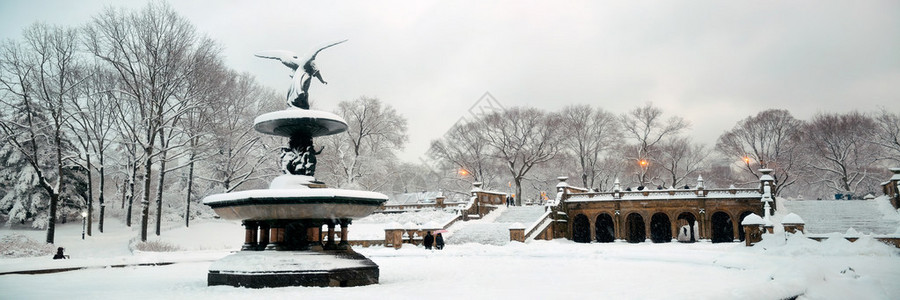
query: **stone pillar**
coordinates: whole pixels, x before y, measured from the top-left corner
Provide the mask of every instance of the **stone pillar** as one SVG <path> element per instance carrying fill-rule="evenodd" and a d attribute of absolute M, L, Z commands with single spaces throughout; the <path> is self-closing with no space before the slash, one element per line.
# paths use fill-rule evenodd
<path fill-rule="evenodd" d="M 269 243 L 265 249 L 268 250 L 283 250 L 284 234 L 284 228 L 285 224 L 280 221 L 273 221 L 270 225 Z"/>
<path fill-rule="evenodd" d="M 514 223 L 513 225 L 509 227 L 509 231 L 510 241 L 514 241 L 523 242 L 524 244 L 525 238 L 525 230 L 524 226 L 520 223 Z"/>
<path fill-rule="evenodd" d="M 352 220 L 348 219 L 341 219 L 340 222 L 341 227 L 339 247 L 337 247 L 341 249 L 345 249 L 349 248 L 348 234 L 349 230 L 348 228 Z"/>
<path fill-rule="evenodd" d="M 266 222 L 259 222 L 259 233 L 257 250 L 262 250 L 266 248 L 269 242 L 269 238 L 270 228 L 269 224 Z"/>
<path fill-rule="evenodd" d="M 652 230 L 651 226 L 652 216 L 651 214 L 650 218 L 644 218 L 645 232 L 645 242 L 652 239 Z"/>
<path fill-rule="evenodd" d="M 799 216 L 794 213 L 790 213 L 782 219 L 782 223 L 785 232 L 794 233 L 799 232 L 803 233 L 804 229 L 805 222 Z"/>
<path fill-rule="evenodd" d="M 889 196 L 890 201 L 892 205 L 895 209 L 900 208 L 900 167 L 888 168 L 893 174 L 885 186 L 885 194 Z"/>
<path fill-rule="evenodd" d="M 322 250 L 323 246 L 321 240 L 321 228 L 322 224 L 318 222 L 312 222 L 307 225 L 307 241 L 311 250 L 316 251 Z"/>
<path fill-rule="evenodd" d="M 402 227 L 396 226 L 389 226 L 385 230 L 385 247 L 392 247 L 398 249 L 402 247 L 402 239 L 403 231 Z"/>
<path fill-rule="evenodd" d="M 708 216 L 704 207 L 701 207 L 699 211 L 699 218 L 698 222 L 700 226 L 700 237 L 697 239 L 711 239 L 711 228 Z"/>
<path fill-rule="evenodd" d="M 742 225 L 744 230 L 745 236 L 745 246 L 751 246 L 761 241 L 761 237 L 763 232 L 760 226 L 756 225 Z"/>
<path fill-rule="evenodd" d="M 251 250 L 256 250 L 258 245 L 257 240 L 258 223 L 255 221 L 245 220 L 242 222 L 245 228 L 245 241 L 241 249 L 242 251 Z"/>
<path fill-rule="evenodd" d="M 618 208 L 618 203 L 616 204 L 617 208 L 614 212 L 613 220 L 614 224 L 614 231 L 615 239 L 620 240 L 626 239 L 625 238 L 625 237 L 623 229 L 623 223 L 621 220 L 622 216 L 620 211 Z"/>
<path fill-rule="evenodd" d="M 336 249 L 336 245 L 334 241 L 335 225 L 334 221 L 329 220 L 324 223 L 328 226 L 327 234 L 326 239 L 327 237 L 327 240 L 324 246 L 325 250 L 331 250 Z"/>
<path fill-rule="evenodd" d="M 760 242 L 762 240 L 763 228 L 765 222 L 763 218 L 758 215 L 752 213 L 745 217 L 741 224 L 743 227 L 745 234 L 745 245 L 749 247 L 756 243 Z"/>

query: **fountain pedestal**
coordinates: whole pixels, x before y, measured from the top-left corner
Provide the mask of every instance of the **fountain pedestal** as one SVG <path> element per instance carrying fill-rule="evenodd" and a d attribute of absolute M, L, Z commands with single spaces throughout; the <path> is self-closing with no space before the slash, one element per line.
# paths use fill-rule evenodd
<path fill-rule="evenodd" d="M 252 288 L 298 286 L 358 286 L 378 283 L 379 270 L 376 264 L 351 249 L 347 240 L 348 228 L 353 219 L 366 217 L 388 199 L 385 195 L 374 192 L 327 188 L 325 184 L 314 179 L 317 152 L 314 148 L 312 138 L 339 133 L 347 129 L 346 122 L 338 116 L 327 112 L 293 108 L 266 114 L 256 118 L 254 128 L 261 133 L 290 137 L 289 147 L 282 149 L 281 165 L 285 174 L 274 179 L 269 189 L 243 191 L 211 195 L 203 199 L 203 203 L 209 206 L 223 219 L 242 220 L 246 230 L 242 250 L 213 263 L 209 268 L 208 285 L 227 285 Z M 340 225 L 340 242 L 335 242 L 335 228 Z"/>

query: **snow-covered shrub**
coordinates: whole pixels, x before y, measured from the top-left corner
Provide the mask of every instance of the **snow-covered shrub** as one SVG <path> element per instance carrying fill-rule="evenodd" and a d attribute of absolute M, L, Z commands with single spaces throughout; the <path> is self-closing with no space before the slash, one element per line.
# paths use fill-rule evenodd
<path fill-rule="evenodd" d="M 179 251 L 183 250 L 179 247 L 170 243 L 162 241 L 148 241 L 144 242 L 140 242 L 135 244 L 134 249 L 136 250 L 148 252 L 172 252 Z"/>
<path fill-rule="evenodd" d="M 21 234 L 11 234 L 0 239 L 0 257 L 6 258 L 27 257 L 32 257 L 50 255 L 54 254 L 54 246 L 51 244 L 44 243 L 33 240 Z"/>

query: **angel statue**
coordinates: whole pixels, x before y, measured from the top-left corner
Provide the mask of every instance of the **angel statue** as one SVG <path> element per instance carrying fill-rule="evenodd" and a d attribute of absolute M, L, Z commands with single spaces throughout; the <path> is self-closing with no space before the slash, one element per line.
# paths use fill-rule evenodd
<path fill-rule="evenodd" d="M 316 66 L 315 61 L 317 54 L 323 50 L 347 41 L 343 40 L 326 46 L 319 49 L 309 58 L 302 64 L 302 68 L 300 68 L 302 62 L 294 52 L 283 50 L 278 50 L 260 51 L 254 55 L 261 58 L 275 59 L 279 60 L 286 66 L 292 69 L 294 73 L 291 77 L 293 78 L 293 82 L 288 92 L 286 99 L 288 105 L 297 107 L 303 109 L 309 109 L 309 96 L 308 91 L 312 77 L 317 78 L 322 84 L 328 84 L 323 79 L 320 72 Z"/>

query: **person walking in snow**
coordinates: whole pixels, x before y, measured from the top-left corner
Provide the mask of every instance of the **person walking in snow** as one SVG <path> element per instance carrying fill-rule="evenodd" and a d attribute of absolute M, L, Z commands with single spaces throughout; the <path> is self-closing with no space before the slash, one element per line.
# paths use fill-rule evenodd
<path fill-rule="evenodd" d="M 431 231 L 427 231 L 426 235 L 423 240 L 424 245 L 426 250 L 431 250 L 434 243 L 434 237 L 431 233 Z"/>
<path fill-rule="evenodd" d="M 512 199 L 510 195 L 507 195 L 506 198 L 506 206 L 509 207 L 512 201 Z"/>
<path fill-rule="evenodd" d="M 444 246 L 444 240 L 441 233 L 440 232 L 436 234 L 435 239 L 435 245 L 437 250 L 442 250 Z"/>

